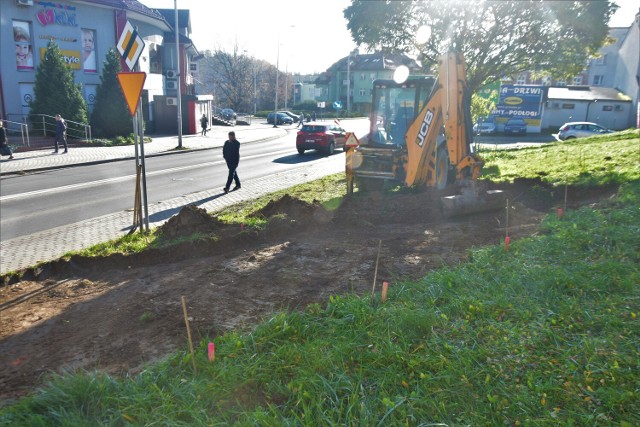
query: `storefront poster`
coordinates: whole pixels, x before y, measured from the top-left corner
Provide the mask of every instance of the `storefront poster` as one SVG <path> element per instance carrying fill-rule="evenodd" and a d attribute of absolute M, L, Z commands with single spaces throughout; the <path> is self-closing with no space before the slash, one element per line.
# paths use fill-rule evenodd
<path fill-rule="evenodd" d="M 13 20 L 13 31 L 16 55 L 16 65 L 18 70 L 34 70 L 33 59 L 33 55 L 29 22 Z"/>

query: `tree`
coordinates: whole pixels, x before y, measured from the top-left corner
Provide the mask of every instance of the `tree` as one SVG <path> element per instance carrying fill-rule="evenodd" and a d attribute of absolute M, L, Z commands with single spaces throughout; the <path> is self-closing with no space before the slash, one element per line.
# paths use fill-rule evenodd
<path fill-rule="evenodd" d="M 213 52 L 209 51 L 204 51 L 204 57 L 199 63 L 199 93 L 211 93 L 214 97 L 214 104 L 221 108 L 228 107 L 241 112 L 253 112 L 254 78 L 256 87 L 257 99 L 257 110 L 264 110 L 273 109 L 275 96 L 276 67 L 265 61 L 239 53 L 239 49 L 236 45 L 231 53 L 218 49 Z M 279 98 L 284 100 L 284 74 L 281 75 Z"/>
<path fill-rule="evenodd" d="M 467 85 L 473 93 L 483 85 L 522 71 L 532 70 L 543 71 L 556 77 L 569 78 L 581 72 L 587 59 L 596 53 L 606 39 L 608 31 L 607 22 L 618 6 L 608 1 L 540 1 L 536 2 L 510 1 L 431 0 L 427 1 L 380 1 L 352 0 L 352 4 L 343 11 L 352 37 L 357 44 L 371 50 L 391 52 L 417 53 L 425 66 L 425 70 L 434 71 L 439 56 L 451 50 L 464 54 L 467 66 Z M 431 30 L 428 40 L 416 40 L 416 36 L 425 28 Z"/>
<path fill-rule="evenodd" d="M 117 74 L 122 71 L 120 56 L 116 50 L 113 48 L 107 52 L 102 74 L 100 78 L 101 82 L 96 91 L 96 99 L 93 111 L 91 115 L 91 124 L 96 135 L 109 138 L 117 136 L 125 136 L 133 133 L 133 123 L 122 91 L 117 78 Z"/>
<path fill-rule="evenodd" d="M 52 115 L 59 114 L 64 118 L 71 121 L 82 123 L 87 123 L 87 106 L 81 92 L 81 85 L 75 84 L 73 71 L 66 65 L 61 51 L 55 42 L 49 41 L 43 59 L 37 70 L 34 87 L 34 99 L 30 104 L 30 121 L 35 122 L 38 114 Z"/>

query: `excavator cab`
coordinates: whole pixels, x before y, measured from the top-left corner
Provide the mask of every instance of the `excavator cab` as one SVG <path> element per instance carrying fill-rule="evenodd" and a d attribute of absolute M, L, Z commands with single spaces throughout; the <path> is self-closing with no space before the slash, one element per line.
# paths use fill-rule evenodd
<path fill-rule="evenodd" d="M 354 179 L 357 187 L 363 190 L 373 190 L 382 188 L 385 180 L 399 182 L 404 182 L 407 172 L 407 134 L 411 126 L 418 120 L 418 116 L 432 96 L 437 79 L 433 76 L 410 76 L 404 83 L 398 83 L 393 80 L 380 79 L 373 81 L 372 94 L 372 109 L 370 117 L 370 131 L 368 140 L 364 141 L 353 153 Z M 439 140 L 438 144 L 444 149 L 440 165 L 445 177 L 449 166 L 449 161 L 446 153 L 444 134 Z"/>
<path fill-rule="evenodd" d="M 384 147 L 388 148 L 406 146 L 405 135 L 410 125 L 415 121 L 418 114 L 428 99 L 435 83 L 435 78 L 431 76 L 411 76 L 406 82 L 399 84 L 392 80 L 374 80 L 373 85 L 373 95 L 370 125 L 370 137 L 367 145 L 374 147 Z"/>

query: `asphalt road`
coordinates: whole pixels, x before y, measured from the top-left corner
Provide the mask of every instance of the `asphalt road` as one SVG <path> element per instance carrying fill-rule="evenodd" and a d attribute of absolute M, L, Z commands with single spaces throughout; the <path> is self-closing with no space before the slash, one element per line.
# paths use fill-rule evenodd
<path fill-rule="evenodd" d="M 51 170 L 3 179 L 0 195 L 2 203 L 2 213 L 0 224 L 2 239 L 6 240 L 73 223 L 107 214 L 132 209 L 134 201 L 135 181 L 135 165 L 132 160 Z M 145 163 L 148 201 L 150 205 L 180 196 L 205 190 L 222 189 L 227 178 L 227 168 L 223 158 L 221 147 L 208 150 L 164 155 L 147 158 Z M 238 172 L 244 186 L 253 179 L 298 167 L 302 164 L 330 161 L 344 163 L 344 156 L 339 150 L 331 157 L 311 151 L 302 156 L 295 151 L 295 129 L 286 136 L 275 140 L 242 144 L 241 149 L 241 161 Z"/>

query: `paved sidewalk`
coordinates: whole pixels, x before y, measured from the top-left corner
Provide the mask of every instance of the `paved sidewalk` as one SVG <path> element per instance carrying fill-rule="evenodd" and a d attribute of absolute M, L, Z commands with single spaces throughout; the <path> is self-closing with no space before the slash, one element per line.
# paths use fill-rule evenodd
<path fill-rule="evenodd" d="M 39 262 L 54 260 L 69 251 L 78 250 L 125 235 L 132 226 L 133 211 L 124 211 L 99 217 L 0 242 L 0 274 L 32 266 Z M 204 191 L 149 205 L 149 217 L 150 227 L 157 227 L 176 214 L 186 205 L 195 204 L 209 211 L 218 211 L 228 206 L 301 183 L 311 181 L 344 170 L 344 166 L 322 161 L 311 166 L 305 165 L 295 169 L 243 183 L 243 189 L 224 195 L 218 190 Z M 37 170 L 91 163 L 120 160 L 134 157 L 134 146 L 118 147 L 69 148 L 69 154 L 52 154 L 51 150 L 16 153 L 14 160 L 0 162 L 0 175 L 5 175 Z M 183 136 L 183 148 L 191 150 L 208 149 L 222 146 L 230 130 L 234 130 L 242 144 L 280 137 L 286 134 L 287 129 L 295 131 L 293 127 L 275 127 L 264 124 L 255 124 L 251 126 L 215 127 L 205 137 L 198 135 Z M 177 154 L 177 136 L 165 137 L 154 137 L 153 142 L 144 144 L 145 156 L 162 155 L 172 152 Z"/>

